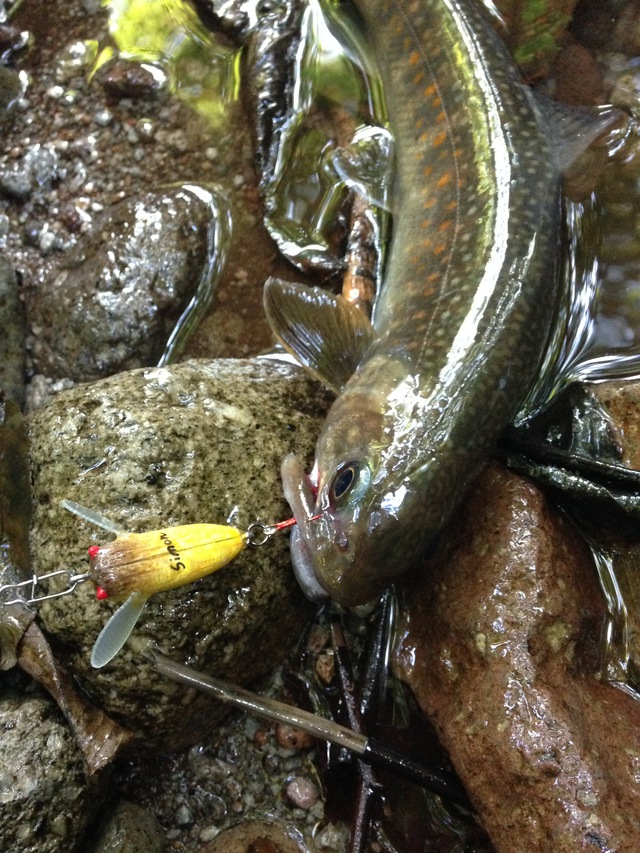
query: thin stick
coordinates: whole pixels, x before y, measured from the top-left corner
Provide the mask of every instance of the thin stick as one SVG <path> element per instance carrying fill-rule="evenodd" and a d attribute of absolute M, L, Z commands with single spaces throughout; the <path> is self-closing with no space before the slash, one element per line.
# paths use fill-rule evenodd
<path fill-rule="evenodd" d="M 420 763 L 397 751 L 359 733 L 314 714 L 267 697 L 262 697 L 243 688 L 228 683 L 175 662 L 151 648 L 148 655 L 156 671 L 172 679 L 213 695 L 222 702 L 276 722 L 282 722 L 300 729 L 314 736 L 346 748 L 360 756 L 363 761 L 398 772 L 423 787 L 468 808 L 468 799 L 457 778 L 441 768 Z"/>

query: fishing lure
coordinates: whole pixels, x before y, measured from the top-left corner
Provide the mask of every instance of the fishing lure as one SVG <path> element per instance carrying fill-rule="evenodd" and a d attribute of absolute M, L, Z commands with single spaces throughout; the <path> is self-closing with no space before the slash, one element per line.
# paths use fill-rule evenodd
<path fill-rule="evenodd" d="M 91 663 L 94 668 L 101 668 L 113 659 L 131 634 L 149 597 L 154 594 L 194 582 L 224 567 L 246 547 L 262 545 L 276 533 L 295 524 L 295 518 L 271 525 L 255 523 L 243 531 L 231 525 L 211 524 L 193 524 L 170 527 L 141 533 L 127 532 L 97 512 L 67 499 L 61 503 L 68 510 L 89 522 L 116 534 L 116 539 L 104 545 L 89 546 L 90 570 L 87 575 L 96 585 L 96 597 L 100 600 L 111 598 L 124 601 L 107 622 L 95 642 L 91 656 Z"/>

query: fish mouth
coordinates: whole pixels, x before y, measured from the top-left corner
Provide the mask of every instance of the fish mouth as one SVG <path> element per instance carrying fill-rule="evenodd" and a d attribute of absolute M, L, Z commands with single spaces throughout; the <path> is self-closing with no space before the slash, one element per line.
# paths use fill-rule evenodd
<path fill-rule="evenodd" d="M 315 571 L 311 549 L 315 536 L 311 526 L 314 513 L 315 501 L 310 482 L 299 460 L 294 455 L 290 454 L 284 458 L 281 468 L 281 474 L 285 498 L 289 504 L 297 525 L 291 535 L 291 556 L 295 576 L 305 596 L 312 601 L 318 601 L 328 598 L 328 592 L 321 584 Z"/>

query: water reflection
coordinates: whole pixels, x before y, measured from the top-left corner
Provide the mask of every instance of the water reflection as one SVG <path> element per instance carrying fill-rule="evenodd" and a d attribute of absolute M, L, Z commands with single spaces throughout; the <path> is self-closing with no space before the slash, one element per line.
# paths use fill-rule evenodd
<path fill-rule="evenodd" d="M 384 128 L 386 114 L 381 86 L 367 48 L 355 23 L 344 15 L 339 17 L 330 5 L 311 0 L 303 14 L 294 74 L 290 112 L 285 121 L 273 173 L 262 177 L 266 211 L 265 224 L 283 254 L 299 267 L 335 270 L 339 265 L 334 239 L 336 226 L 345 203 L 346 187 L 355 188 L 371 201 L 379 224 L 378 233 L 384 228 L 384 211 L 387 207 L 392 155 L 391 138 Z"/>
<path fill-rule="evenodd" d="M 107 0 L 105 5 L 109 12 L 109 30 L 120 56 L 158 66 L 168 75 L 172 92 L 210 122 L 214 128 L 228 120 L 228 105 L 238 100 L 240 91 L 239 49 L 223 46 L 216 41 L 201 22 L 191 5 L 181 0 Z M 114 57 L 116 50 L 111 46 L 103 46 L 98 54 L 93 68 L 94 72 Z"/>

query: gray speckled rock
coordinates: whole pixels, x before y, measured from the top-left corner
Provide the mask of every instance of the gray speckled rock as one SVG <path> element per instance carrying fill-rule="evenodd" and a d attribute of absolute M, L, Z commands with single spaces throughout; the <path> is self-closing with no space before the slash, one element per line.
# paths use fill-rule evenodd
<path fill-rule="evenodd" d="M 215 221 L 213 199 L 207 202 L 204 189 L 196 194 L 186 187 L 174 187 L 127 199 L 107 209 L 75 246 L 61 260 L 31 297 L 29 315 L 34 336 L 33 357 L 35 371 L 50 378 L 95 379 L 123 370 L 157 363 L 172 330 L 203 278 L 210 274 L 211 254 L 214 250 Z"/>
<path fill-rule="evenodd" d="M 189 361 L 171 368 L 142 369 L 64 392 L 31 418 L 34 519 L 31 548 L 38 574 L 61 568 L 87 570 L 86 547 L 111 537 L 65 511 L 59 503 L 63 496 L 98 510 L 128 530 L 137 531 L 197 521 L 224 523 L 235 506 L 239 509 L 233 523 L 242 528 L 253 520 L 272 521 L 289 517 L 280 487 L 279 466 L 286 451 L 309 458 L 329 399 L 299 368 L 258 360 Z M 75 595 L 45 603 L 40 610 L 40 620 L 79 681 L 105 709 L 128 727 L 165 746 L 192 742 L 210 729 L 212 709 L 219 706 L 151 673 L 141 650 L 145 642 L 153 641 L 175 658 L 234 681 L 246 682 L 265 672 L 287 653 L 309 611 L 291 573 L 287 534 L 278 535 L 262 548 L 246 548 L 228 567 L 194 584 L 151 597 L 130 641 L 110 665 L 94 671 L 89 662 L 91 647 L 114 605 L 96 601 L 91 583 L 82 584 Z"/>
<path fill-rule="evenodd" d="M 85 786 L 81 757 L 71 734 L 51 700 L 39 697 L 22 697 L 9 693 L 0 697 L 0 849 L 5 853 L 64 853 L 75 849 L 91 816 L 91 793 Z"/>

